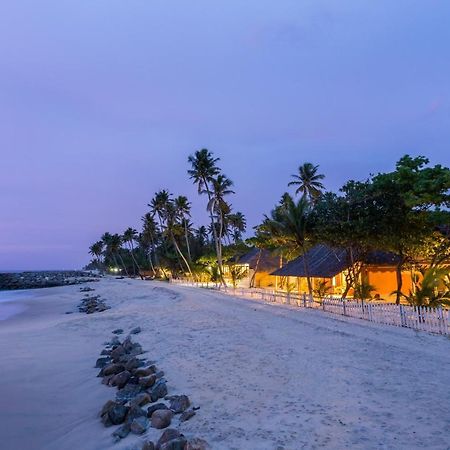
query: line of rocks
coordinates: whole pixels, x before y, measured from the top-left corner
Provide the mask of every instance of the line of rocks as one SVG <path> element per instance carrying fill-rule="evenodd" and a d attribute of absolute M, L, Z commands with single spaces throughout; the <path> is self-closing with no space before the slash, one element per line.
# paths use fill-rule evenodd
<path fill-rule="evenodd" d="M 8 290 L 27 289 L 44 288 L 60 286 L 80 284 L 82 283 L 98 281 L 98 277 L 91 272 L 81 271 L 38 271 L 36 272 L 0 273 L 0 290 Z"/>
<path fill-rule="evenodd" d="M 101 299 L 100 295 L 91 296 L 87 293 L 78 306 L 78 310 L 83 313 L 90 314 L 98 312 L 102 312 L 111 308 L 107 305 L 104 300 Z M 82 292 L 94 291 L 94 289 L 90 288 L 85 288 Z"/>
<path fill-rule="evenodd" d="M 105 403 L 100 413 L 101 421 L 107 427 L 119 425 L 112 435 L 116 442 L 123 439 L 131 433 L 142 436 L 150 426 L 156 429 L 166 429 L 155 445 L 152 441 L 145 441 L 141 447 L 136 447 L 136 450 L 206 450 L 211 448 L 204 439 L 195 438 L 189 440 L 175 428 L 169 428 L 175 415 L 179 415 L 179 422 L 186 421 L 193 417 L 199 408 L 192 407 L 189 397 L 185 395 L 168 396 L 167 384 L 163 371 L 159 370 L 156 365 L 140 356 L 144 353 L 141 344 L 132 341 L 131 335 L 140 333 L 142 329 L 138 327 L 131 330 L 129 335 L 121 342 L 118 336 L 123 333 L 122 329 L 113 330 L 114 338 L 109 342 L 105 343 L 105 348 L 96 362 L 96 367 L 101 369 L 97 377 L 102 377 L 102 384 L 118 388 L 115 399 Z M 167 404 L 160 400 L 166 400 Z"/>

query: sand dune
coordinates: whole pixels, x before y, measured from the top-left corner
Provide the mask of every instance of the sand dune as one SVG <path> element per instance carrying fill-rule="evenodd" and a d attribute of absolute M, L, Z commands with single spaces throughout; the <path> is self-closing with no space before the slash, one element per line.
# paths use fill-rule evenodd
<path fill-rule="evenodd" d="M 63 450 L 130 449 L 143 438 L 132 436 L 114 445 L 111 436 L 113 429 L 102 426 L 97 415 L 104 402 L 114 396 L 114 390 L 99 383 L 94 363 L 112 330 L 119 327 L 128 330 L 139 325 L 143 330 L 138 339 L 148 354 L 166 373 L 170 393 L 187 395 L 201 408 L 193 419 L 178 426 L 185 435 L 203 437 L 216 449 L 344 449 L 450 449 L 450 340 L 444 337 L 325 315 L 320 311 L 299 310 L 224 296 L 219 293 L 152 282 L 106 279 L 93 285 L 112 308 L 106 312 L 89 315 L 64 313 L 75 310 L 82 297 L 78 286 L 44 289 L 17 300 L 21 313 L 0 322 L 0 352 L 2 356 L 0 375 L 0 449 L 5 450 L 28 449 Z M 147 436 L 154 440 L 161 432 L 150 429 Z"/>

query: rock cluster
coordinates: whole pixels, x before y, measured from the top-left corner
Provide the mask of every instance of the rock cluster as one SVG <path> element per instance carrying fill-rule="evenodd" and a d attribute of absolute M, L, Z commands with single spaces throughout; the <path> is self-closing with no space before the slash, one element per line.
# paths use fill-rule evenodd
<path fill-rule="evenodd" d="M 98 281 L 98 277 L 90 272 L 82 271 L 40 271 L 36 272 L 0 273 L 0 290 L 28 289 L 54 287 L 59 286 L 79 284 L 87 282 Z"/>
<path fill-rule="evenodd" d="M 93 296 L 86 295 L 86 296 L 81 302 L 78 306 L 78 310 L 83 313 L 90 314 L 97 312 L 102 312 L 111 308 L 106 305 L 105 301 L 101 299 L 99 295 Z"/>
<path fill-rule="evenodd" d="M 197 438 L 188 441 L 181 433 L 174 429 L 168 428 L 172 423 L 175 415 L 179 415 L 179 423 L 188 420 L 195 415 L 195 408 L 190 408 L 191 404 L 189 397 L 185 395 L 168 396 L 167 382 L 164 377 L 164 372 L 159 370 L 155 365 L 142 357 L 143 351 L 142 346 L 132 340 L 131 336 L 141 333 L 141 328 L 136 326 L 122 342 L 118 336 L 124 332 L 121 328 L 113 331 L 114 336 L 111 341 L 107 343 L 96 363 L 95 367 L 100 369 L 98 376 L 102 378 L 102 383 L 117 388 L 115 400 L 109 400 L 100 411 L 101 422 L 107 427 L 115 425 L 120 426 L 113 432 L 113 436 L 116 441 L 123 439 L 131 433 L 138 435 L 143 435 L 149 427 L 165 430 L 156 444 L 149 441 L 144 442 L 141 450 L 206 450 L 210 448 L 206 442 Z"/>

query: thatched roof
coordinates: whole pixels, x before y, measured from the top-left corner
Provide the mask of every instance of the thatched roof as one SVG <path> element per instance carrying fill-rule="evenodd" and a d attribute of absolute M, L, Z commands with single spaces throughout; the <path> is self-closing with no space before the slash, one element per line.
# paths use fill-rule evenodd
<path fill-rule="evenodd" d="M 293 260 L 281 268 L 272 273 L 272 275 L 283 276 L 306 277 L 305 262 L 308 268 L 309 276 L 320 278 L 329 278 L 333 277 L 348 267 L 347 258 L 347 253 L 345 249 L 334 249 L 325 245 L 320 244 L 315 246 L 303 255 Z"/>
<path fill-rule="evenodd" d="M 333 248 L 322 244 L 315 246 L 303 255 L 288 263 L 288 264 L 272 273 L 272 275 L 281 276 L 306 277 L 308 271 L 310 277 L 319 278 L 332 278 L 347 268 L 351 265 L 346 248 Z M 399 259 L 397 255 L 391 253 L 379 251 L 373 251 L 365 259 L 365 264 L 372 265 L 382 265 L 389 266 L 396 265 Z M 307 266 L 307 271 L 305 267 L 305 261 Z"/>
<path fill-rule="evenodd" d="M 265 249 L 260 249 L 255 247 L 248 252 L 242 256 L 237 260 L 237 264 L 248 264 L 251 269 L 255 270 L 258 264 L 258 271 L 263 272 L 271 272 L 279 267 L 279 257 L 274 255 L 269 251 Z M 258 257 L 259 259 L 259 265 L 258 262 Z"/>

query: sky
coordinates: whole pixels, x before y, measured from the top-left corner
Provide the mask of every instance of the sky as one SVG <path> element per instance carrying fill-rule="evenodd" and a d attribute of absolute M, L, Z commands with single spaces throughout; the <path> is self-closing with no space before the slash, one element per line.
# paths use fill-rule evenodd
<path fill-rule="evenodd" d="M 186 172 L 188 154 L 205 147 L 219 157 L 222 170 L 234 181 L 236 194 L 231 200 L 233 207 L 246 215 L 250 231 L 277 202 L 299 165 L 306 161 L 319 164 L 328 190 L 336 190 L 348 179 L 364 179 L 371 173 L 391 170 L 402 154 L 425 155 L 434 163 L 450 166 L 450 1 L 446 0 L 278 0 L 183 1 L 179 0 L 17 0 L 0 3 L 0 270 L 75 269 L 89 262 L 88 248 L 104 231 L 121 232 L 129 226 L 137 228 L 154 192 L 163 188 L 191 198 L 195 224 L 206 222 L 205 199 L 199 197 Z"/>

